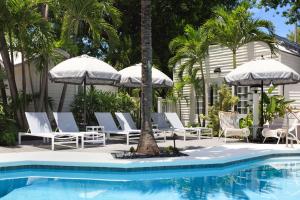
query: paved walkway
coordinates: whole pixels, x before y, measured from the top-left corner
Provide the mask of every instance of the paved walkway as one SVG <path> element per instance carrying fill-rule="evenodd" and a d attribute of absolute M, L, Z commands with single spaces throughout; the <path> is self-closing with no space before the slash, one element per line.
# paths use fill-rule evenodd
<path fill-rule="evenodd" d="M 232 139 L 226 145 L 222 139 L 213 138 L 215 139 L 188 140 L 184 142 L 179 139 L 176 143 L 177 146 L 185 151 L 182 151 L 190 156 L 185 157 L 167 158 L 152 158 L 146 159 L 124 160 L 114 159 L 110 153 L 112 152 L 128 150 L 129 146 L 122 144 L 110 144 L 104 147 L 90 147 L 83 149 L 66 149 L 54 151 L 49 151 L 49 145 L 43 145 L 38 141 L 28 141 L 23 145 L 13 148 L 0 147 L 0 165 L 4 166 L 10 163 L 11 165 L 36 164 L 58 165 L 85 166 L 110 167 L 124 168 L 139 167 L 173 166 L 180 165 L 190 165 L 219 164 L 266 155 L 287 153 L 292 154 L 300 154 L 300 145 L 294 145 L 294 148 L 288 148 L 283 144 L 278 145 L 274 144 L 261 144 L 245 143 Z M 166 143 L 160 142 L 158 143 L 160 147 L 164 147 L 172 145 L 172 141 L 167 141 Z"/>

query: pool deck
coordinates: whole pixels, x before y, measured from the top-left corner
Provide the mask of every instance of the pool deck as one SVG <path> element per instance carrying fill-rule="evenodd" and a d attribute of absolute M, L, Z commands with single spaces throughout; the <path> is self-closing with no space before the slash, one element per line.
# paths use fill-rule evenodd
<path fill-rule="evenodd" d="M 223 140 L 215 138 L 213 139 L 209 139 L 181 141 L 177 141 L 177 146 L 182 149 L 184 154 L 185 153 L 190 156 L 167 158 L 155 158 L 127 160 L 119 159 L 114 159 L 110 153 L 113 152 L 128 150 L 130 146 L 119 144 L 111 144 L 104 147 L 93 147 L 82 149 L 67 149 L 52 151 L 42 145 L 22 145 L 14 148 L 0 147 L 0 166 L 37 165 L 73 166 L 75 166 L 109 168 L 124 168 L 122 169 L 138 168 L 178 166 L 190 166 L 194 165 L 198 166 L 202 166 L 215 164 L 220 165 L 225 165 L 233 162 L 271 155 L 279 155 L 283 154 L 296 155 L 300 156 L 300 145 L 294 145 L 294 148 L 286 147 L 285 144 L 262 144 L 246 143 L 235 140 L 230 140 L 230 142 L 225 144 Z M 160 147 L 168 146 L 172 144 L 172 140 L 165 143 L 158 143 Z"/>

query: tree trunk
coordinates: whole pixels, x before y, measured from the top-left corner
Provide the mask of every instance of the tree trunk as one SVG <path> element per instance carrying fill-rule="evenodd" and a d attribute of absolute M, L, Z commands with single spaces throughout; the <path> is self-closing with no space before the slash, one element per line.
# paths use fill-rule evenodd
<path fill-rule="evenodd" d="M 202 61 L 200 61 L 199 65 L 200 63 L 201 73 L 202 79 L 203 95 L 202 94 L 203 102 L 203 107 L 202 112 L 205 117 L 206 113 L 206 94 L 207 96 L 206 91 L 206 89 L 205 78 L 203 70 Z M 204 128 L 205 124 L 205 120 L 203 120 L 202 125 Z"/>
<path fill-rule="evenodd" d="M 152 77 L 151 73 L 152 63 L 152 51 L 151 18 L 151 0 L 141 0 L 141 40 L 142 74 L 142 85 L 141 90 L 142 88 L 141 97 L 141 134 L 139 142 L 137 149 L 137 152 L 149 155 L 159 155 L 159 149 L 154 137 L 152 129 L 151 118 L 152 96 Z"/>
<path fill-rule="evenodd" d="M 62 111 L 65 98 L 67 89 L 67 84 L 64 84 L 63 87 L 59 103 L 57 112 L 61 112 Z"/>
<path fill-rule="evenodd" d="M 196 106 L 197 106 L 196 110 L 198 118 L 197 116 L 197 119 L 199 126 L 201 122 L 200 115 L 200 111 L 199 106 L 200 108 L 199 100 L 199 96 L 195 90 L 196 95 L 195 93 L 196 101 Z"/>
<path fill-rule="evenodd" d="M 8 50 L 6 41 L 5 36 L 3 31 L 0 31 L 0 51 L 2 58 L 3 62 L 6 72 L 10 90 L 12 101 L 16 106 L 17 103 L 18 93 L 16 84 L 14 76 L 14 71 L 13 66 L 10 61 L 10 56 Z M 15 114 L 17 118 L 17 122 L 20 127 L 24 127 L 24 121 L 20 109 L 16 109 Z"/>
<path fill-rule="evenodd" d="M 236 49 L 232 50 L 233 56 L 233 69 L 236 69 L 237 65 L 236 58 L 236 50 L 234 50 Z M 232 96 L 236 96 L 237 94 L 237 86 L 232 86 Z M 233 111 L 237 111 L 237 105 L 235 105 L 232 107 Z"/>
<path fill-rule="evenodd" d="M 47 63 L 46 68 L 44 72 L 45 86 L 44 85 L 45 89 L 44 103 L 45 107 L 45 112 L 49 113 L 48 97 L 48 65 Z"/>
<path fill-rule="evenodd" d="M 35 94 L 34 89 L 32 77 L 32 72 L 30 62 L 30 61 L 29 59 L 27 63 L 28 65 L 29 79 L 31 91 L 33 101 L 34 105 L 34 111 L 37 112 L 38 108 Z"/>
<path fill-rule="evenodd" d="M 38 110 L 40 113 L 43 109 L 45 98 L 45 93 L 47 92 L 45 92 L 47 85 L 46 86 L 47 82 L 47 77 L 45 77 L 45 74 L 44 76 L 46 69 L 47 71 L 48 67 L 45 67 L 43 70 L 41 78 L 42 78 L 42 82 L 40 91 L 39 100 L 38 106 Z M 48 63 L 44 63 L 47 65 L 48 65 Z"/>
<path fill-rule="evenodd" d="M 26 88 L 26 76 L 25 72 L 26 74 L 24 54 L 23 47 L 21 47 L 21 60 L 22 64 L 21 62 L 22 70 L 22 87 L 23 95 L 23 99 L 22 99 L 23 101 L 21 106 L 23 106 L 23 110 L 26 111 L 26 105 L 27 101 L 26 96 L 27 93 Z"/>
<path fill-rule="evenodd" d="M 2 78 L 0 81 L 1 99 L 2 97 L 3 110 L 6 116 L 7 116 L 8 112 L 7 110 L 8 106 L 7 99 L 6 91 L 4 81 Z"/>

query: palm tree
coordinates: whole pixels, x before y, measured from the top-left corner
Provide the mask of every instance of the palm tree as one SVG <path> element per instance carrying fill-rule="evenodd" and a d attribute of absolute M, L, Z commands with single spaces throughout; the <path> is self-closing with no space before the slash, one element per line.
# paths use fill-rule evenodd
<path fill-rule="evenodd" d="M 206 92 L 205 88 L 206 80 L 203 67 L 203 62 L 208 53 L 209 41 L 209 35 L 202 28 L 194 29 L 192 26 L 188 25 L 185 28 L 183 36 L 179 36 L 174 39 L 170 42 L 169 47 L 172 53 L 175 54 L 169 61 L 169 64 L 174 67 L 178 64 L 178 75 L 181 80 L 184 78 L 184 72 L 186 72 L 189 79 L 189 83 L 193 85 L 195 91 L 197 102 L 197 111 L 199 116 L 199 110 L 198 99 L 201 94 L 201 91 L 203 91 L 202 95 L 203 101 L 203 113 L 205 116 L 206 110 Z M 200 70 L 201 75 L 201 79 L 198 78 L 197 74 Z M 198 116 L 199 123 L 201 121 Z"/>
<path fill-rule="evenodd" d="M 141 99 L 141 134 L 136 152 L 151 155 L 156 155 L 160 154 L 158 146 L 156 142 L 153 134 L 151 121 L 152 93 L 151 66 L 152 68 L 152 35 L 151 30 L 152 32 L 151 25 L 151 0 L 141 0 L 141 46 L 142 68 L 142 76 Z"/>
<path fill-rule="evenodd" d="M 67 49 L 71 56 L 75 56 L 79 54 L 78 49 L 78 44 L 85 36 L 94 40 L 92 45 L 96 45 L 101 43 L 101 39 L 104 38 L 108 39 L 110 45 L 112 45 L 118 41 L 118 37 L 117 32 L 115 28 L 120 24 L 120 19 L 121 15 L 117 8 L 114 7 L 112 0 L 69 0 L 59 0 L 61 11 L 64 15 L 63 16 L 63 21 L 61 35 L 61 42 L 63 47 Z M 64 84 L 59 104 L 58 111 L 61 111 L 65 97 L 67 86 L 68 85 Z"/>
<path fill-rule="evenodd" d="M 223 7 L 219 7 L 214 10 L 215 17 L 209 20 L 204 24 L 204 28 L 212 34 L 212 42 L 228 48 L 232 51 L 233 68 L 237 68 L 236 59 L 236 54 L 238 49 L 244 45 L 251 42 L 258 41 L 265 42 L 269 47 L 273 54 L 275 41 L 274 32 L 274 27 L 272 22 L 266 20 L 254 19 L 253 14 L 249 12 L 250 5 L 246 3 L 242 3 L 241 5 L 232 10 L 228 10 Z"/>
<path fill-rule="evenodd" d="M 32 43 L 37 42 L 33 40 L 33 33 L 38 32 L 35 30 L 43 31 L 44 35 L 51 31 L 50 30 L 42 16 L 39 12 L 39 6 L 41 1 L 24 0 L 12 0 L 8 2 L 10 8 L 10 12 L 12 16 L 13 20 L 11 21 L 12 33 L 16 40 L 17 50 L 21 51 L 22 60 L 21 65 L 22 63 L 22 91 L 24 95 L 22 106 L 23 111 L 25 111 L 27 103 L 26 96 L 27 92 L 25 68 L 25 56 L 27 60 L 29 56 L 28 50 L 29 52 L 32 48 Z"/>

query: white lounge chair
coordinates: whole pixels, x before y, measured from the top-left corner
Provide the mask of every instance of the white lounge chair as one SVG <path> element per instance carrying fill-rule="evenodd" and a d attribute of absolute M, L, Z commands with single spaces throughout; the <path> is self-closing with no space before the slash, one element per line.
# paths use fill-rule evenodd
<path fill-rule="evenodd" d="M 248 143 L 248 136 L 250 135 L 250 131 L 249 128 L 239 128 L 239 120 L 244 117 L 245 117 L 245 115 L 237 113 L 238 112 L 219 112 L 220 128 L 219 139 L 224 133 L 225 141 L 226 144 L 226 138 L 229 137 L 236 136 L 244 138 L 245 137 Z"/>
<path fill-rule="evenodd" d="M 267 125 L 266 126 L 262 131 L 262 135 L 264 138 L 263 143 L 265 142 L 267 138 L 277 138 L 277 144 L 279 144 L 281 137 L 282 139 L 285 135 L 286 137 L 286 125 L 285 121 L 287 121 L 283 118 L 275 118 L 272 122 L 271 124 Z"/>
<path fill-rule="evenodd" d="M 287 142 L 290 142 L 291 146 L 292 148 L 293 146 L 293 142 L 294 144 L 295 140 L 298 145 L 300 142 L 300 135 L 298 133 L 298 127 L 300 126 L 300 122 L 299 113 L 290 113 L 287 115 L 288 119 L 288 127 Z M 288 143 L 287 144 L 288 146 Z"/>
<path fill-rule="evenodd" d="M 173 132 L 182 133 L 184 134 L 184 141 L 186 141 L 186 133 L 189 132 L 195 132 L 197 135 L 198 139 L 201 139 L 201 136 L 204 135 L 211 135 L 209 136 L 213 137 L 213 132 L 211 128 L 201 127 L 184 127 L 177 114 L 178 113 L 165 113 L 165 115 L 170 124 L 172 129 L 173 129 Z M 203 132 L 201 131 L 208 130 L 208 132 Z"/>
<path fill-rule="evenodd" d="M 140 139 L 139 138 L 140 134 L 140 130 L 120 130 L 117 126 L 115 122 L 111 113 L 107 112 L 95 112 L 95 115 L 99 125 L 104 127 L 104 132 L 110 134 L 114 134 L 125 135 L 126 137 L 126 142 L 128 146 L 130 142 L 132 140 Z"/>
<path fill-rule="evenodd" d="M 139 129 L 137 129 L 136 125 L 133 120 L 130 114 L 131 113 L 122 113 L 116 112 L 115 114 L 118 121 L 122 129 L 126 131 L 137 132 L 141 133 Z M 159 130 L 155 128 L 153 128 L 153 132 L 154 136 L 157 140 L 157 138 L 163 137 L 164 141 L 166 141 L 166 137 L 165 132 Z M 160 133 L 162 133 L 162 136 L 161 135 Z"/>
<path fill-rule="evenodd" d="M 78 134 L 81 138 L 82 139 L 81 144 L 83 149 L 85 144 L 85 143 L 100 144 L 98 143 L 105 145 L 105 134 L 102 129 L 104 128 L 100 126 L 97 127 L 93 125 L 92 130 L 93 131 L 80 132 L 73 115 L 71 112 L 53 112 L 54 118 L 56 122 L 59 132 L 68 133 Z M 87 126 L 87 130 L 91 127 Z"/>
<path fill-rule="evenodd" d="M 25 112 L 25 114 L 29 127 L 29 129 L 27 133 L 22 132 L 18 133 L 18 143 L 21 144 L 21 138 L 24 136 L 28 136 L 41 137 L 45 142 L 45 139 L 51 139 L 51 149 L 55 151 L 55 145 L 57 145 L 67 147 L 74 147 L 69 145 L 71 144 L 75 144 L 77 149 L 78 147 L 78 135 L 73 134 L 69 133 L 61 133 L 53 132 L 48 118 L 46 113 L 44 112 Z"/>
<path fill-rule="evenodd" d="M 151 113 L 151 117 L 153 124 L 153 125 L 157 127 L 157 129 L 165 131 L 170 131 L 172 130 L 169 123 L 168 122 L 164 114 L 165 113 Z"/>

